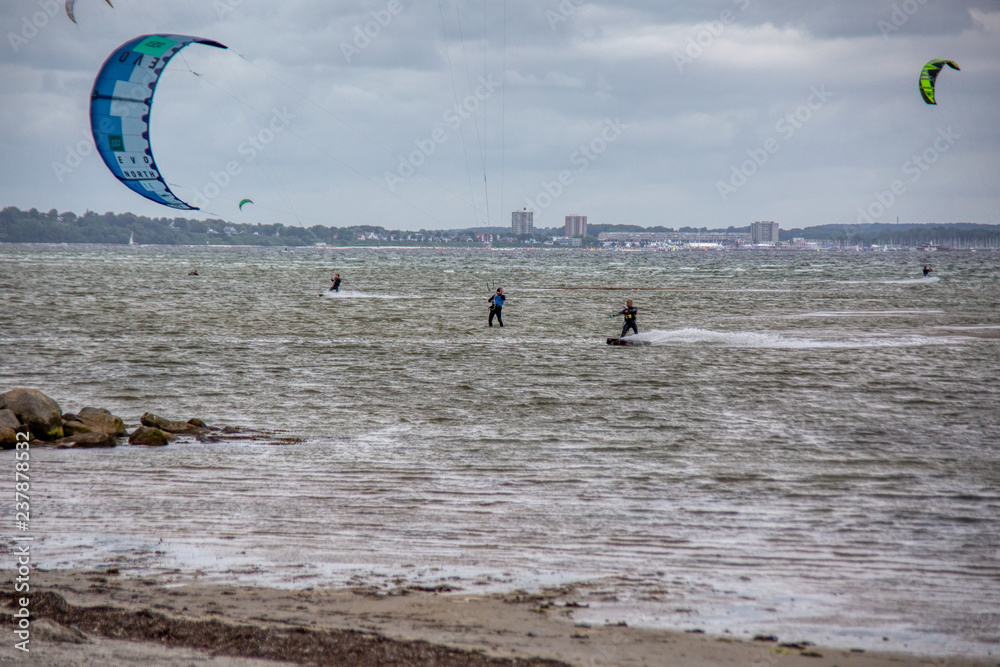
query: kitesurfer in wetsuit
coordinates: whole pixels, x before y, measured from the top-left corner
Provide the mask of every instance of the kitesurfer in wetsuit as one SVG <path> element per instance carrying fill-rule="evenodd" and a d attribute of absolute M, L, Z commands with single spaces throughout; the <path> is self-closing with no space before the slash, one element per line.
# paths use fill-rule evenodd
<path fill-rule="evenodd" d="M 631 329 L 637 336 L 638 332 L 636 321 L 637 308 L 633 306 L 633 301 L 629 298 L 626 302 L 626 307 L 615 315 L 623 315 L 625 319 L 620 337 L 625 337 L 627 332 Z"/>
<path fill-rule="evenodd" d="M 926 265 L 923 268 L 923 274 L 926 278 L 929 274 L 934 270 Z"/>
<path fill-rule="evenodd" d="M 334 278 L 331 279 L 333 283 L 329 291 L 339 292 L 339 287 L 341 283 L 341 279 L 339 273 L 337 273 Z"/>
<path fill-rule="evenodd" d="M 493 325 L 493 320 L 495 316 L 500 327 L 504 327 L 502 320 L 502 308 L 506 297 L 504 296 L 502 288 L 497 288 L 496 293 L 487 299 L 490 303 L 488 324 L 491 328 Z"/>

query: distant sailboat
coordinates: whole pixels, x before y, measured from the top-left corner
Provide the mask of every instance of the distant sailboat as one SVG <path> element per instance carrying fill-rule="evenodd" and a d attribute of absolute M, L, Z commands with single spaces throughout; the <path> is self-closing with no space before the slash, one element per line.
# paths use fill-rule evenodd
<path fill-rule="evenodd" d="M 130 245 L 135 245 L 134 238 L 134 233 L 133 231 L 130 235 L 129 244 Z"/>

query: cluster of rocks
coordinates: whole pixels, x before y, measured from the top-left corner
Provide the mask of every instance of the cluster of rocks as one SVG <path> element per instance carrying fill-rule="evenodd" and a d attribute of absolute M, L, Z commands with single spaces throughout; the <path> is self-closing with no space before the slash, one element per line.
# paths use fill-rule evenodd
<path fill-rule="evenodd" d="M 25 434 L 34 446 L 43 444 L 63 448 L 116 447 L 121 439 L 127 437 L 130 445 L 164 446 L 181 435 L 192 436 L 201 440 L 214 440 L 237 433 L 241 430 L 230 426 L 222 429 L 210 427 L 197 418 L 186 422 L 169 420 L 147 412 L 140 419 L 140 425 L 129 434 L 122 419 L 103 408 L 85 407 L 76 413 L 63 413 L 57 402 L 38 390 L 26 388 L 16 388 L 0 394 L 0 448 L 13 449 L 18 441 L 18 434 Z"/>

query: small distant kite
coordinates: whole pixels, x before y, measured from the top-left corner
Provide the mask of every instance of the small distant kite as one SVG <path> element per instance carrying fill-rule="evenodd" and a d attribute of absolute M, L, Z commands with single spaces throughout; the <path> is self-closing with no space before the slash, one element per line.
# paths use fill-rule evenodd
<path fill-rule="evenodd" d="M 66 0 L 65 5 L 65 9 L 68 16 L 75 24 L 76 20 L 74 14 L 74 7 L 77 0 Z M 109 6 L 113 7 L 111 0 L 105 0 Z"/>
<path fill-rule="evenodd" d="M 920 91 L 923 98 L 926 103 L 932 105 L 936 105 L 935 96 L 935 86 L 937 77 L 944 67 L 947 66 L 957 71 L 960 71 L 959 66 L 953 61 L 942 59 L 934 59 L 927 63 L 922 70 L 919 81 Z"/>
<path fill-rule="evenodd" d="M 248 203 L 252 204 L 254 203 L 252 200 L 248 199 L 244 199 L 239 202 L 239 208 L 241 212 L 242 210 L 244 205 Z"/>

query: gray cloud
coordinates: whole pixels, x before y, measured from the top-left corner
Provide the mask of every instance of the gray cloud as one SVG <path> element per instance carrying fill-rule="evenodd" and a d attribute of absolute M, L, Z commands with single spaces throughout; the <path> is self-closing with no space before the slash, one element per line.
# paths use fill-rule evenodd
<path fill-rule="evenodd" d="M 47 3 L 39 0 L 0 6 L 0 23 L 8 33 L 0 52 L 0 77 L 5 103 L 0 109 L 0 148 L 7 155 L 0 184 L 3 205 L 130 211 L 150 215 L 175 215 L 121 187 L 92 153 L 65 173 L 53 166 L 69 163 L 88 135 L 88 97 L 94 75 L 111 50 L 133 36 L 157 31 L 201 35 L 228 44 L 232 52 L 190 46 L 169 66 L 157 94 L 151 139 L 164 173 L 181 196 L 197 196 L 235 161 L 239 171 L 199 215 L 236 216 L 234 202 L 251 195 L 261 222 L 383 225 L 404 228 L 469 226 L 486 220 L 485 172 L 493 224 L 508 224 L 510 211 L 534 201 L 539 224 L 557 226 L 568 212 L 588 214 L 593 222 L 710 226 L 742 225 L 764 216 L 789 226 L 853 220 L 874 195 L 903 178 L 906 162 L 930 149 L 941 127 L 960 135 L 885 213 L 884 219 L 999 222 L 996 113 L 1000 76 L 1000 2 L 926 0 L 805 3 L 781 0 L 616 3 L 591 0 L 480 2 L 381 0 L 359 2 L 232 0 L 161 3 L 121 0 L 113 10 L 95 0 L 79 2 L 76 26 L 57 12 L 27 38 L 18 33 Z M 955 58 L 963 70 L 942 75 L 939 107 L 923 105 L 915 85 L 920 66 L 933 56 Z M 284 129 L 256 151 L 247 150 L 276 111 L 292 116 Z M 720 196 L 720 182 L 736 189 Z M 814 90 L 830 92 L 817 104 Z M 753 171 L 741 181 L 732 171 Z"/>

